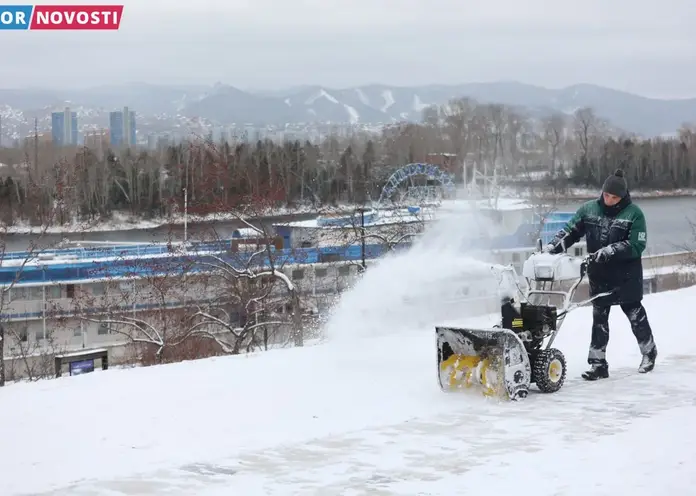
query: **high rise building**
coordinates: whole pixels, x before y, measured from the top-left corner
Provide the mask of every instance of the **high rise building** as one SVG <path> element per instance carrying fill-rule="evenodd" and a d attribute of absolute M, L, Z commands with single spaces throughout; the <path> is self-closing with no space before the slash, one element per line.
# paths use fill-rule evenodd
<path fill-rule="evenodd" d="M 71 112 L 67 106 L 63 112 L 52 112 L 52 139 L 54 146 L 76 146 L 78 141 L 78 124 L 76 112 Z"/>
<path fill-rule="evenodd" d="M 128 147 L 135 146 L 136 142 L 136 117 L 134 111 L 129 111 L 128 107 L 124 107 L 122 111 L 115 111 L 110 113 L 110 142 L 112 147 Z"/>

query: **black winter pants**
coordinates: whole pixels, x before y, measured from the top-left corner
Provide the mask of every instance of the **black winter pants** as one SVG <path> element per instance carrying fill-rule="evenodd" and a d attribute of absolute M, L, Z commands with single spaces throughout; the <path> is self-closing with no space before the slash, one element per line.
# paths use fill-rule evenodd
<path fill-rule="evenodd" d="M 609 329 L 608 320 L 611 306 L 595 306 L 593 308 L 593 319 L 591 341 L 588 357 L 588 363 L 593 364 L 607 364 L 606 357 L 606 350 L 609 338 Z M 620 304 L 620 307 L 627 317 L 642 354 L 646 354 L 652 350 L 655 345 L 651 328 L 647 316 L 646 311 L 641 302 Z"/>

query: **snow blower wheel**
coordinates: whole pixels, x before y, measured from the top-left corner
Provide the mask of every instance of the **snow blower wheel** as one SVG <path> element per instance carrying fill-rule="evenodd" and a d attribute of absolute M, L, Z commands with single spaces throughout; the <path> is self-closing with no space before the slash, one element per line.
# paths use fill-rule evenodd
<path fill-rule="evenodd" d="M 563 354 L 559 349 L 551 348 L 539 352 L 534 361 L 532 374 L 533 380 L 536 384 L 539 390 L 544 393 L 554 393 L 561 389 L 566 377 L 566 362 Z"/>

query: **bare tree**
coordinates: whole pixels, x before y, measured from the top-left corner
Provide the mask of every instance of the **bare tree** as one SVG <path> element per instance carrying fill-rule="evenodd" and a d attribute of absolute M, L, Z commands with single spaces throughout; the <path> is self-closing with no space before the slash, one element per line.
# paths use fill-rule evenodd
<path fill-rule="evenodd" d="M 242 211 L 226 211 L 227 216 L 232 215 L 249 235 L 246 239 L 224 240 L 214 227 L 214 222 L 208 231 L 199 235 L 207 243 L 223 244 L 229 242 L 229 248 L 213 253 L 202 253 L 189 249 L 188 256 L 205 273 L 208 284 L 216 293 L 212 299 L 218 311 L 212 312 L 210 304 L 196 306 L 196 325 L 202 329 L 227 322 L 223 327 L 231 336 L 232 340 L 225 342 L 218 338 L 214 339 L 225 349 L 239 351 L 245 342 L 255 343 L 257 330 L 262 330 L 267 344 L 269 330 L 290 325 L 290 337 L 295 346 L 302 346 L 304 342 L 302 326 L 303 306 L 299 288 L 286 273 L 289 258 L 288 253 L 276 254 L 282 240 L 275 237 L 270 227 L 263 221 L 253 221 L 259 218 L 257 205 L 246 205 Z M 303 251 L 289 249 L 289 254 L 295 262 L 303 262 Z M 193 334 L 213 337 L 210 333 L 199 330 Z M 282 316 L 287 314 L 291 317 L 289 322 Z"/>
<path fill-rule="evenodd" d="M 597 145 L 599 138 L 604 134 L 606 126 L 604 122 L 597 117 L 593 109 L 586 107 L 577 110 L 574 115 L 574 130 L 580 153 L 580 167 L 586 169 L 590 175 L 589 177 L 598 180 L 602 176 L 599 167 L 599 160 L 592 160 L 592 154 Z"/>
<path fill-rule="evenodd" d="M 0 222 L 0 273 L 2 277 L 0 284 L 0 358 L 0 387 L 4 385 L 9 376 L 12 381 L 22 377 L 32 380 L 44 377 L 52 371 L 52 361 L 54 356 L 65 349 L 66 343 L 56 336 L 51 325 L 52 311 L 55 289 L 61 291 L 60 286 L 51 285 L 44 277 L 45 269 L 50 268 L 52 258 L 50 254 L 59 244 L 56 238 L 49 236 L 49 229 L 53 218 L 58 215 L 60 206 L 56 205 L 55 209 L 44 217 L 45 224 L 34 228 L 32 234 L 17 234 L 13 232 L 14 227 Z M 18 251 L 8 250 L 10 241 L 16 243 L 26 240 L 26 244 Z M 42 326 L 35 332 L 30 332 L 31 324 L 42 322 Z M 85 224 L 71 227 L 77 230 L 90 227 Z M 10 363 L 11 369 L 9 375 L 6 369 L 6 362 Z M 29 314 L 37 315 L 30 319 L 25 316 Z M 64 232 L 69 232 L 71 228 L 66 228 Z"/>
<path fill-rule="evenodd" d="M 56 355 L 63 353 L 67 350 L 66 344 L 62 342 L 53 328 L 47 330 L 44 335 L 33 337 L 29 332 L 27 323 L 20 321 L 15 321 L 6 324 L 4 333 L 5 337 L 11 344 L 11 356 L 6 360 L 7 365 L 3 367 L 3 373 L 8 381 L 28 380 L 33 381 L 53 377 L 55 373 L 54 359 Z"/>
<path fill-rule="evenodd" d="M 254 250 L 249 252 L 239 251 L 232 253 L 207 255 L 201 263 L 206 273 L 205 277 L 212 293 L 206 301 L 195 304 L 191 317 L 190 336 L 199 336 L 214 340 L 227 353 L 237 354 L 243 350 L 250 351 L 258 346 L 268 350 L 269 343 L 284 345 L 291 341 L 297 346 L 303 346 L 303 336 L 301 319 L 302 313 L 299 293 L 294 284 L 284 272 L 272 266 L 258 266 L 256 259 L 264 256 L 264 250 Z M 290 332 L 282 332 L 288 328 Z"/>
<path fill-rule="evenodd" d="M 171 251 L 158 256 L 140 257 L 129 254 L 102 260 L 95 260 L 91 278 L 103 281 L 75 288 L 71 312 L 57 318 L 64 328 L 74 327 L 76 318 L 81 325 L 95 324 L 105 328 L 105 333 L 119 336 L 132 345 L 141 358 L 152 355 L 158 363 L 175 359 L 174 349 L 183 344 L 187 336 L 188 313 L 185 307 L 201 296 L 200 292 L 206 290 L 187 280 L 192 271 L 192 263 L 183 256 Z"/>
<path fill-rule="evenodd" d="M 544 120 L 544 138 L 550 148 L 551 154 L 550 172 L 555 175 L 557 171 L 557 164 L 560 147 L 564 139 L 566 125 L 564 116 L 555 113 L 545 119 Z"/>

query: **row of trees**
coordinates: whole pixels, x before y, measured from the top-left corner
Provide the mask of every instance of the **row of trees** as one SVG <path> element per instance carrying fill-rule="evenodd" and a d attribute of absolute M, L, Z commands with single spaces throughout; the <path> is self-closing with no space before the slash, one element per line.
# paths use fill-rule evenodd
<path fill-rule="evenodd" d="M 293 205 L 299 203 L 332 204 L 376 198 L 389 175 L 403 164 L 432 160 L 431 154 L 446 153 L 455 155 L 453 170 L 459 182 L 470 176 L 473 168 L 492 172 L 494 166 L 501 175 L 513 178 L 536 170 L 565 178 L 570 185 L 599 186 L 606 175 L 619 166 L 627 170 L 632 189 L 667 189 L 696 187 L 696 128 L 684 126 L 675 138 L 642 139 L 616 129 L 587 108 L 577 110 L 572 116 L 557 114 L 542 119 L 530 117 L 523 109 L 493 104 L 480 104 L 466 97 L 424 110 L 422 123 L 403 123 L 385 128 L 379 135 L 360 133 L 347 137 L 329 136 L 317 143 L 290 141 L 278 143 L 267 140 L 250 143 L 209 143 L 195 138 L 155 152 L 130 150 L 104 153 L 89 149 L 56 149 L 48 145 L 28 143 L 24 150 L 0 149 L 0 163 L 10 164 L 0 169 L 0 212 L 5 223 L 28 221 L 38 226 L 57 211 L 56 223 L 79 219 L 102 219 L 119 210 L 137 216 L 166 216 L 181 210 L 185 189 L 192 209 L 204 209 L 206 204 L 222 202 L 230 207 L 263 199 L 270 204 Z"/>

